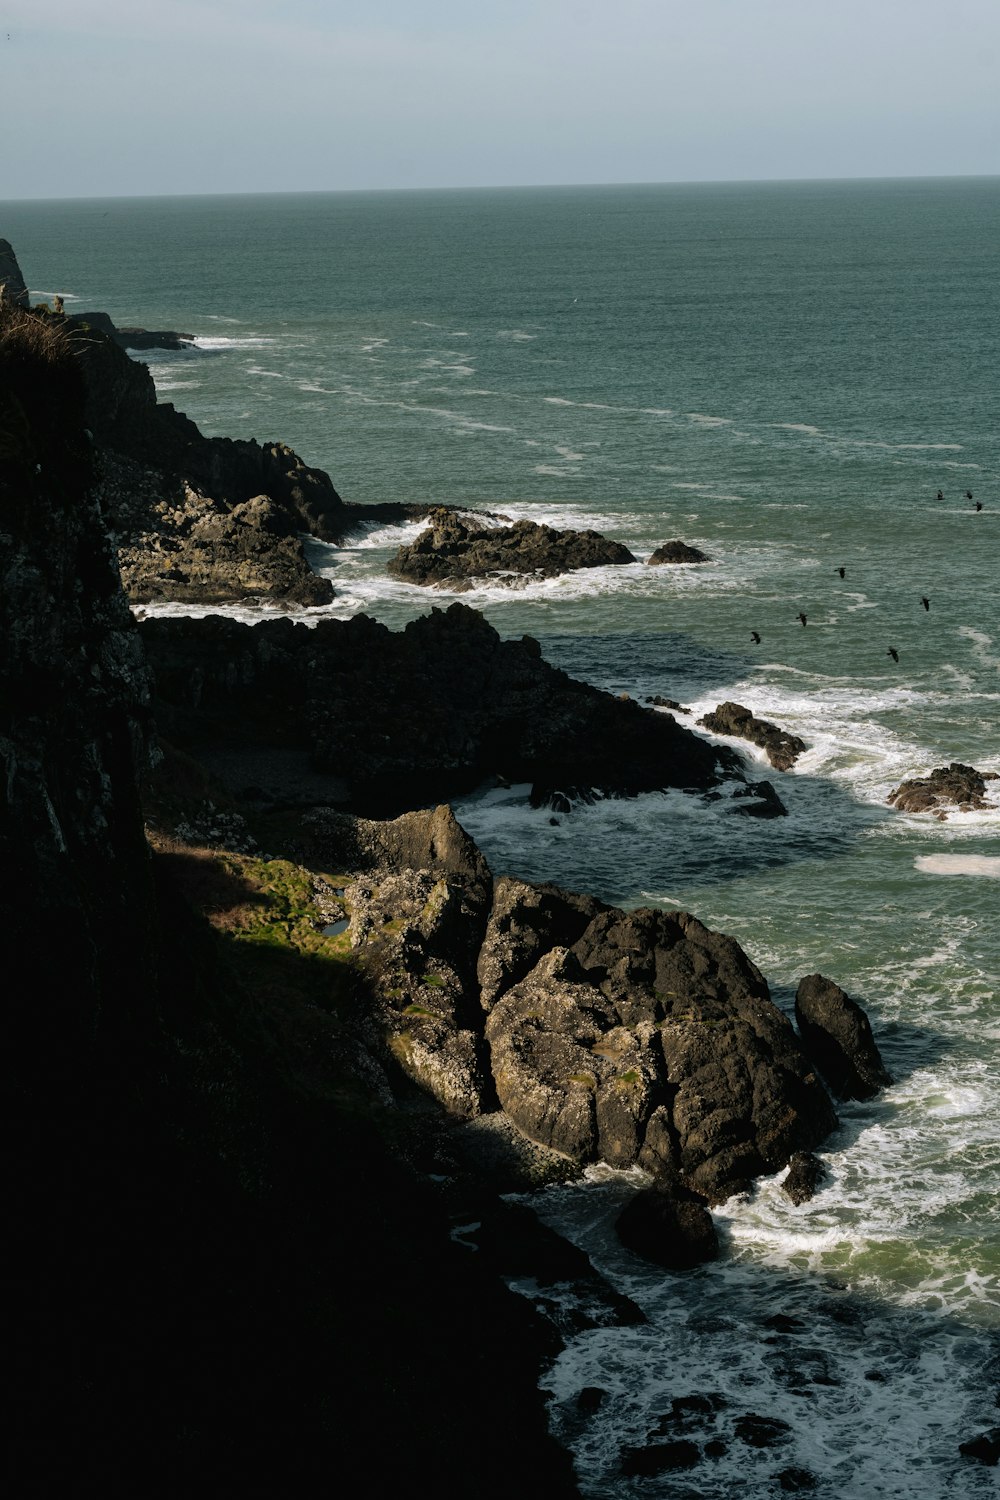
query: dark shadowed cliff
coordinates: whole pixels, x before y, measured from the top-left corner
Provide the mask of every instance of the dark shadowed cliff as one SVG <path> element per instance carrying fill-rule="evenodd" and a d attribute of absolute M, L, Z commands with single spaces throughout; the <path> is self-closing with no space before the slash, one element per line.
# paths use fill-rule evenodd
<path fill-rule="evenodd" d="M 302 1060 L 327 1032 L 292 1035 L 268 1007 L 303 980 L 293 955 L 263 989 L 227 957 L 226 945 L 189 908 L 166 860 L 152 861 L 143 831 L 138 788 L 152 753 L 147 670 L 95 497 L 80 369 L 62 328 L 8 305 L 0 310 L 0 707 L 2 912 L 7 940 L 5 1092 L 10 1103 L 8 1237 L 14 1268 L 7 1295 L 8 1449 L 17 1493 L 172 1494 L 205 1488 L 299 1495 L 314 1483 L 351 1489 L 361 1471 L 369 1494 L 399 1493 L 421 1482 L 439 1495 L 575 1494 L 568 1458 L 548 1440 L 536 1377 L 546 1342 L 527 1307 L 450 1238 L 444 1212 L 375 1127 L 369 1102 L 342 1086 L 342 1071 Z"/>

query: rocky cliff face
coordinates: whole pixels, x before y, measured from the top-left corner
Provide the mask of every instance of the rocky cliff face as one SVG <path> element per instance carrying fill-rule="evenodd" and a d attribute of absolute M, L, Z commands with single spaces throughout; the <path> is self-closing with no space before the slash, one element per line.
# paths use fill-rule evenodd
<path fill-rule="evenodd" d="M 499 1496 L 536 1485 L 557 1498 L 576 1494 L 569 1461 L 546 1437 L 537 1366 L 550 1342 L 525 1305 L 450 1238 L 443 1206 L 380 1136 L 370 1088 L 345 1072 L 335 1019 L 316 1003 L 316 971 L 290 952 L 247 972 L 189 906 L 168 860 L 149 858 L 138 795 L 150 744 L 148 673 L 96 501 L 79 366 L 64 328 L 7 304 L 0 311 L 0 908 L 8 945 L 3 1080 L 9 1111 L 6 1250 L 15 1291 L 5 1309 L 5 1356 L 17 1383 L 8 1400 L 5 1467 L 19 1493 L 68 1493 L 82 1486 L 110 1496 L 185 1494 L 210 1482 L 255 1492 L 299 1494 L 364 1472 L 374 1493 L 402 1493 L 418 1475 L 441 1496 Z M 485 1460 L 496 1429 L 519 1434 L 502 1474 Z M 221 871 L 228 893 L 240 882 Z"/>

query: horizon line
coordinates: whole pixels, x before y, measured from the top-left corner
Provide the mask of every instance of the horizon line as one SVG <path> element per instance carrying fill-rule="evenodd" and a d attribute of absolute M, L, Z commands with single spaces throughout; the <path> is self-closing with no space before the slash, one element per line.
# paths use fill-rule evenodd
<path fill-rule="evenodd" d="M 288 197 L 439 193 L 538 192 L 603 189 L 698 187 L 752 187 L 757 186 L 908 182 L 981 181 L 1000 180 L 1000 173 L 907 173 L 851 176 L 731 178 L 704 178 L 591 182 L 512 183 L 366 187 L 204 190 L 155 193 L 64 194 L 0 199 L 0 203 L 12 205 L 34 203 L 146 201 L 168 199 Z"/>

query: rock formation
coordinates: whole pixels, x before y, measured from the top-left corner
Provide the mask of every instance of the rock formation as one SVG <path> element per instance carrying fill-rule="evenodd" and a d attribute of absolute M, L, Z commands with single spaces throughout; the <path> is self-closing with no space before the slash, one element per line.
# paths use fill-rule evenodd
<path fill-rule="evenodd" d="M 669 785 L 704 792 L 724 777 L 740 780 L 738 757 L 633 700 L 621 700 L 573 679 L 541 660 L 536 641 L 504 641 L 482 616 L 459 603 L 415 620 L 397 633 L 361 614 L 346 621 L 321 620 L 315 628 L 274 619 L 252 627 L 219 617 L 144 620 L 141 633 L 157 679 L 157 716 L 167 738 L 191 746 L 207 734 L 247 746 L 262 742 L 307 748 L 317 769 L 348 781 L 351 810 L 377 816 L 460 794 L 490 777 L 534 783 L 539 805 L 562 785 L 585 789 L 589 795 L 628 795 Z M 734 801 L 733 809 L 767 806 L 754 796 Z"/>
<path fill-rule="evenodd" d="M 800 737 L 783 730 L 769 721 L 756 718 L 750 709 L 731 701 L 726 701 L 697 722 L 714 734 L 730 735 L 744 739 L 764 749 L 773 768 L 784 771 L 791 768 L 800 754 L 806 749 L 806 744 Z"/>
<path fill-rule="evenodd" d="M 948 766 L 934 769 L 927 778 L 909 778 L 889 794 L 887 801 L 901 811 L 915 813 L 956 807 L 959 811 L 979 810 L 990 805 L 986 799 L 986 782 L 1000 779 L 1000 773 L 979 771 L 962 763 L 954 762 Z"/>
<path fill-rule="evenodd" d="M 813 1060 L 835 1094 L 842 1098 L 869 1099 L 892 1081 L 877 1049 L 865 1011 L 833 982 L 818 974 L 802 978 L 796 991 L 795 1012 L 805 1051 Z"/>
<path fill-rule="evenodd" d="M 401 547 L 388 566 L 391 574 L 416 584 L 456 588 L 468 587 L 473 578 L 515 587 L 532 578 L 550 577 L 576 569 L 633 563 L 637 560 L 624 545 L 610 541 L 595 531 L 559 530 L 522 519 L 507 527 L 488 527 L 470 519 L 440 510 L 432 514 L 432 525 L 407 546 Z"/>
<path fill-rule="evenodd" d="M 663 544 L 654 551 L 647 560 L 647 565 L 686 564 L 699 564 L 710 560 L 706 553 L 678 539 L 674 539 Z"/>

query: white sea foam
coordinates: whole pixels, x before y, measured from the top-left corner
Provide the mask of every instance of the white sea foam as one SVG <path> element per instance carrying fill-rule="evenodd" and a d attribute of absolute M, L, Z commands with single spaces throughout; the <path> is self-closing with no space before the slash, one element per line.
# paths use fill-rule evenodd
<path fill-rule="evenodd" d="M 917 856 L 914 861 L 915 868 L 929 874 L 983 876 L 1000 880 L 1000 857 L 973 855 L 956 855 L 940 854 Z"/>
<path fill-rule="evenodd" d="M 243 350 L 271 347 L 279 342 L 276 338 L 254 335 L 238 336 L 208 335 L 199 335 L 193 340 L 195 348 L 208 351 Z"/>
<path fill-rule="evenodd" d="M 716 416 L 692 412 L 684 413 L 692 423 L 702 426 L 710 427 L 727 426 L 732 425 L 732 419 Z"/>

